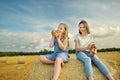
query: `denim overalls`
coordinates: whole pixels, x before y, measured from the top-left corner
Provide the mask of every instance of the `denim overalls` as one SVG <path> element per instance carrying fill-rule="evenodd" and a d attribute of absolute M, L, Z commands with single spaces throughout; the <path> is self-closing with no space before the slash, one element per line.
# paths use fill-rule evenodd
<path fill-rule="evenodd" d="M 51 60 L 54 61 L 55 61 L 55 59 L 59 57 L 60 58 L 62 58 L 64 62 L 66 62 L 70 59 L 69 58 L 68 50 L 64 50 L 64 51 L 60 49 L 59 45 L 56 38 L 54 40 L 54 53 L 50 54 L 47 54 L 46 57 Z"/>

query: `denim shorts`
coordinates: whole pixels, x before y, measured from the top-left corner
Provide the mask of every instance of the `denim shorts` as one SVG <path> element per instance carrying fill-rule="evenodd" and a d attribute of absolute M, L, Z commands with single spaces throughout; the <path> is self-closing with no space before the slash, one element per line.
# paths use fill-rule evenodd
<path fill-rule="evenodd" d="M 57 60 L 55 59 L 59 57 L 60 59 L 61 57 L 64 62 L 68 62 L 69 58 L 68 52 L 61 52 L 59 53 L 54 53 L 45 55 L 47 59 L 48 58 L 50 60 L 54 61 Z"/>

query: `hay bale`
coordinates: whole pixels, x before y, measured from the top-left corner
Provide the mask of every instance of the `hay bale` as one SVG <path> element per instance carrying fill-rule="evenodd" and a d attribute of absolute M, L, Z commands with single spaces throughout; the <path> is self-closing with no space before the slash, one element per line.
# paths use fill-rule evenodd
<path fill-rule="evenodd" d="M 84 70 L 84 64 L 82 62 L 75 59 L 69 59 L 71 60 L 67 63 L 64 64 L 66 65 L 62 68 L 61 73 L 58 80 L 87 80 L 85 71 Z M 52 65 L 47 65 L 43 64 L 39 61 L 37 61 L 33 67 L 33 71 L 32 69 L 29 80 L 52 80 L 54 66 Z M 93 66 L 94 78 L 96 80 L 106 80 L 105 76 L 103 75 L 95 65 L 91 65 Z M 108 61 L 104 60 L 102 60 L 107 66 L 112 74 L 113 76 L 113 78 L 116 74 L 118 75 L 117 67 L 113 66 L 108 63 Z M 119 80 L 119 76 L 115 78 L 115 80 Z"/>
<path fill-rule="evenodd" d="M 24 64 L 25 62 L 25 56 L 19 56 L 18 59 L 18 64 Z"/>
<path fill-rule="evenodd" d="M 7 63 L 7 57 L 0 57 L 0 62 L 3 63 Z"/>

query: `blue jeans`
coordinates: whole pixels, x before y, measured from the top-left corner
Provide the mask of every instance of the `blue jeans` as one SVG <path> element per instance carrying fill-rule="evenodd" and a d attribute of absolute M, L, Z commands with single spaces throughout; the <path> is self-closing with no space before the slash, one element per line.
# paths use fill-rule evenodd
<path fill-rule="evenodd" d="M 84 61 L 85 70 L 87 77 L 93 76 L 93 71 L 91 63 L 92 60 L 93 62 L 100 70 L 104 75 L 107 75 L 109 72 L 108 68 L 107 68 L 103 62 L 96 56 L 98 55 L 91 56 L 89 51 L 84 51 L 82 52 L 76 52 L 77 59 L 82 61 L 83 63 Z"/>

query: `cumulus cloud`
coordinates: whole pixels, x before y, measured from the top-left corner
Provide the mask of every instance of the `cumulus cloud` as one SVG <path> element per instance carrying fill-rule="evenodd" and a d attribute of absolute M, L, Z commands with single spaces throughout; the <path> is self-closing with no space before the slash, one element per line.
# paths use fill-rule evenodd
<path fill-rule="evenodd" d="M 5 51 L 7 47 L 7 51 L 11 51 L 12 50 L 17 51 L 21 50 L 26 51 L 30 51 L 28 50 L 33 51 L 39 51 L 47 46 L 46 41 L 44 38 L 42 38 L 38 32 L 26 32 L 20 33 L 12 32 L 5 30 L 0 30 L 0 40 L 1 38 L 0 45 L 0 51 Z"/>
<path fill-rule="evenodd" d="M 21 49 L 27 48 L 24 46 L 20 46 Z"/>
<path fill-rule="evenodd" d="M 119 30 L 120 32 L 119 27 L 99 27 L 97 28 L 92 28 L 91 31 L 94 36 L 94 37 L 98 38 L 102 38 L 114 36 L 114 35 L 119 34 Z"/>

